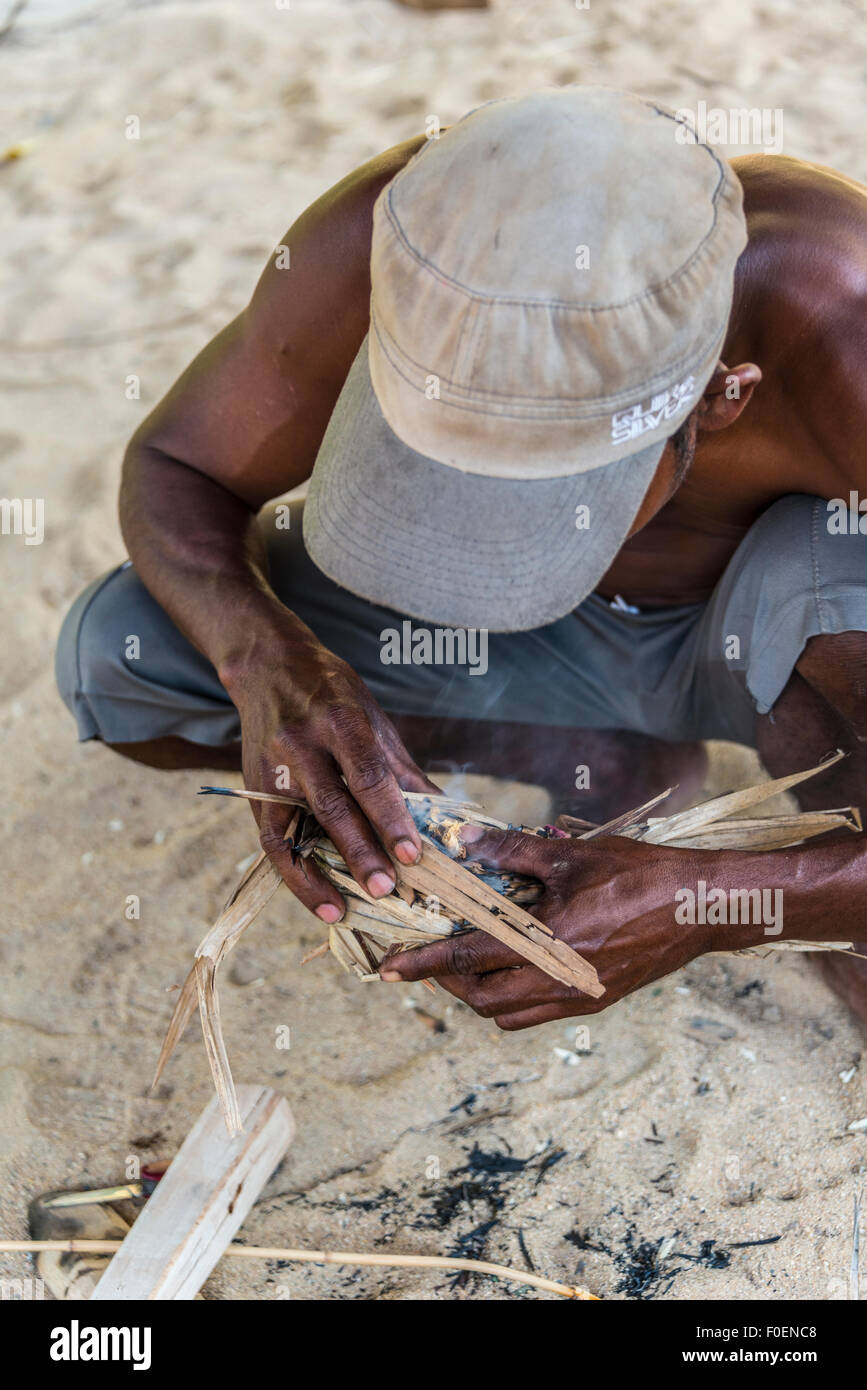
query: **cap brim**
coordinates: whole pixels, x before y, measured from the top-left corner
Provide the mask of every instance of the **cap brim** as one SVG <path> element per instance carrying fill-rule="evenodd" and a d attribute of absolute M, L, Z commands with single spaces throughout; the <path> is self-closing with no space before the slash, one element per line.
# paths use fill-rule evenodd
<path fill-rule="evenodd" d="M 658 465 L 666 441 L 656 442 L 641 452 L 584 473 L 532 481 L 504 480 L 460 471 L 416 452 L 398 438 L 386 423 L 371 384 L 365 338 L 336 404 L 313 470 L 304 511 L 304 543 L 314 563 L 336 583 L 369 600 L 428 623 L 501 632 L 528 630 L 549 624 L 568 614 L 595 588 L 623 545 Z"/>

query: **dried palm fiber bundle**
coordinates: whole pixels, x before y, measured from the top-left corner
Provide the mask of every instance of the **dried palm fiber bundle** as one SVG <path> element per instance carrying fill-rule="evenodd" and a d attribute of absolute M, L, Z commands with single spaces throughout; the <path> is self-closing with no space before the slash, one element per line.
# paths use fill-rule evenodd
<path fill-rule="evenodd" d="M 396 889 L 385 898 L 373 899 L 350 875 L 342 858 L 298 797 L 218 788 L 202 788 L 203 792 L 256 800 L 282 802 L 295 808 L 285 835 L 300 858 L 312 857 L 347 900 L 347 911 L 341 922 L 329 927 L 325 944 L 344 968 L 366 982 L 379 980 L 378 965 L 389 949 L 415 947 L 471 928 L 485 930 L 553 977 L 597 999 L 605 993 L 593 966 L 527 911 L 543 892 L 539 882 L 519 875 L 493 872 L 477 861 L 466 861 L 460 831 L 467 824 L 502 830 L 513 829 L 478 807 L 449 797 L 403 793 L 422 838 L 422 856 L 414 866 L 395 863 Z M 564 815 L 558 827 L 521 828 L 525 833 L 546 836 L 566 834 L 580 841 L 615 834 L 645 843 L 684 848 L 769 850 L 789 847 L 836 828 L 861 832 L 860 813 L 855 807 L 748 818 L 743 813 L 827 769 L 845 755 L 840 751 L 814 768 L 721 796 L 668 817 L 652 815 L 674 788 L 601 826 Z M 193 965 L 180 992 L 157 1065 L 156 1085 L 198 1002 L 205 1046 L 217 1092 L 230 1132 L 240 1132 L 241 1122 L 221 1025 L 216 979 L 221 963 L 284 881 L 263 852 L 241 878 L 216 922 L 198 946 Z M 763 954 L 768 950 L 851 950 L 852 942 L 770 942 L 737 954 Z"/>

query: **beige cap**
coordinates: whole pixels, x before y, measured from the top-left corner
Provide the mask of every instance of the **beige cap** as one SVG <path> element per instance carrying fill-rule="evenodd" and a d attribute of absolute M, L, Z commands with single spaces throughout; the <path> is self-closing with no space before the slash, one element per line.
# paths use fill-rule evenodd
<path fill-rule="evenodd" d="M 371 259 L 371 330 L 336 408 L 314 469 L 306 510 L 305 540 L 314 561 L 337 582 L 394 609 L 434 622 L 510 631 L 540 625 L 567 614 L 595 587 L 625 539 L 668 440 L 697 403 L 719 357 L 731 307 L 734 266 L 746 240 L 740 186 L 729 166 L 705 143 L 680 143 L 675 114 L 652 102 L 603 87 L 566 87 L 484 105 L 425 146 L 382 192 L 375 205 Z M 576 508 L 590 512 L 587 526 L 576 526 Z"/>

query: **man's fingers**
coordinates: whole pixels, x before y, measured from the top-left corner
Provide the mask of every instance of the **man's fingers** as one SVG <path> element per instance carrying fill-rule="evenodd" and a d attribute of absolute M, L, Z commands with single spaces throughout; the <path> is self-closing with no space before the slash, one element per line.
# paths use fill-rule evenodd
<path fill-rule="evenodd" d="M 344 916 L 345 904 L 337 889 L 327 880 L 310 857 L 303 859 L 293 852 L 292 837 L 285 839 L 286 830 L 296 815 L 291 808 L 273 803 L 262 803 L 259 817 L 260 843 L 292 892 L 302 904 L 327 923 L 335 922 Z"/>
<path fill-rule="evenodd" d="M 438 976 L 438 983 L 450 993 L 467 1004 L 482 1018 L 494 1018 L 498 1021 L 512 1014 L 524 1014 L 537 1008 L 563 1005 L 564 987 L 533 966 L 523 966 L 498 970 L 482 975 L 454 975 Z"/>
<path fill-rule="evenodd" d="M 517 1031 L 544 1023 L 575 1016 L 575 1010 L 566 1002 L 540 1005 L 521 1011 L 504 1012 L 494 1016 L 497 1026 L 504 1031 Z"/>
<path fill-rule="evenodd" d="M 379 738 L 386 750 L 390 764 L 394 770 L 399 786 L 405 791 L 442 795 L 442 789 L 427 777 L 412 758 L 394 727 L 389 724 L 386 728 L 379 730 Z"/>
<path fill-rule="evenodd" d="M 455 976 L 439 976 L 437 982 L 441 987 L 454 997 L 463 1002 L 470 1004 L 469 995 L 471 984 L 471 977 L 454 975 Z"/>
<path fill-rule="evenodd" d="M 465 1003 L 477 1013 L 486 1017 L 494 1015 L 483 1012 L 484 1008 L 479 1005 L 483 1003 L 479 991 L 480 981 L 496 981 L 503 977 L 520 974 L 518 970 L 505 970 L 484 976 L 468 975 L 441 975 L 437 977 L 437 983 L 454 997 Z M 501 999 L 498 993 L 499 1004 L 502 1009 L 516 1007 L 511 1001 L 504 994 Z"/>
<path fill-rule="evenodd" d="M 312 812 L 343 858 L 351 875 L 372 897 L 380 898 L 391 892 L 395 884 L 394 867 L 349 788 L 344 783 L 333 760 L 317 756 L 298 766 L 298 775 Z"/>
<path fill-rule="evenodd" d="M 417 792 L 434 796 L 443 796 L 442 788 L 438 786 L 412 763 L 405 764 L 397 761 L 397 781 L 402 790 L 410 792 Z"/>
<path fill-rule="evenodd" d="M 381 968 L 382 978 L 389 981 L 415 981 L 431 977 L 476 975 L 522 964 L 522 958 L 510 948 L 478 929 L 453 936 L 445 940 L 398 953 L 384 961 Z"/>
<path fill-rule="evenodd" d="M 526 964 L 518 968 L 505 969 L 474 977 L 470 984 L 467 1001 L 477 1014 L 485 1018 L 494 1018 L 514 1012 L 523 1012 L 531 1008 L 555 1002 L 558 994 L 563 992 L 564 987 L 533 966 Z"/>
<path fill-rule="evenodd" d="M 334 749 L 334 756 L 342 772 L 351 795 L 360 807 L 389 853 L 402 863 L 411 864 L 416 862 L 421 852 L 421 839 L 405 800 L 388 754 L 363 716 L 350 711 L 336 730 L 338 737 Z"/>
<path fill-rule="evenodd" d="M 443 790 L 418 767 L 395 735 L 394 741 L 384 740 L 385 754 L 397 785 L 403 791 L 438 797 L 443 796 Z"/>
<path fill-rule="evenodd" d="M 476 825 L 463 826 L 460 837 L 467 850 L 467 857 L 484 863 L 502 871 L 519 873 L 545 881 L 552 870 L 565 859 L 564 844 L 572 843 L 559 839 L 548 839 L 511 830 L 507 831 L 494 830 L 482 831 Z"/>

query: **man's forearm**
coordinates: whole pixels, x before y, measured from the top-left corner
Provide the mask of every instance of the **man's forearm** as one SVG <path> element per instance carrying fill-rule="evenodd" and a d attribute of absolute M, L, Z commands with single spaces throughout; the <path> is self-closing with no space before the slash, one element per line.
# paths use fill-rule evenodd
<path fill-rule="evenodd" d="M 254 512 L 247 505 L 213 480 L 151 448 L 132 444 L 126 456 L 120 498 L 120 521 L 129 554 L 143 583 L 193 645 L 211 660 L 228 689 L 239 679 L 239 673 L 265 660 L 271 643 L 295 639 L 304 644 L 315 640 L 309 629 L 280 603 L 268 582 L 266 553 Z"/>
<path fill-rule="evenodd" d="M 862 835 L 849 835 L 830 843 L 811 843 L 783 850 L 755 852 L 744 851 L 688 852 L 683 859 L 685 872 L 675 902 L 676 920 L 689 924 L 690 918 L 707 931 L 708 951 L 728 950 L 786 940 L 830 941 L 867 938 L 867 846 Z"/>

